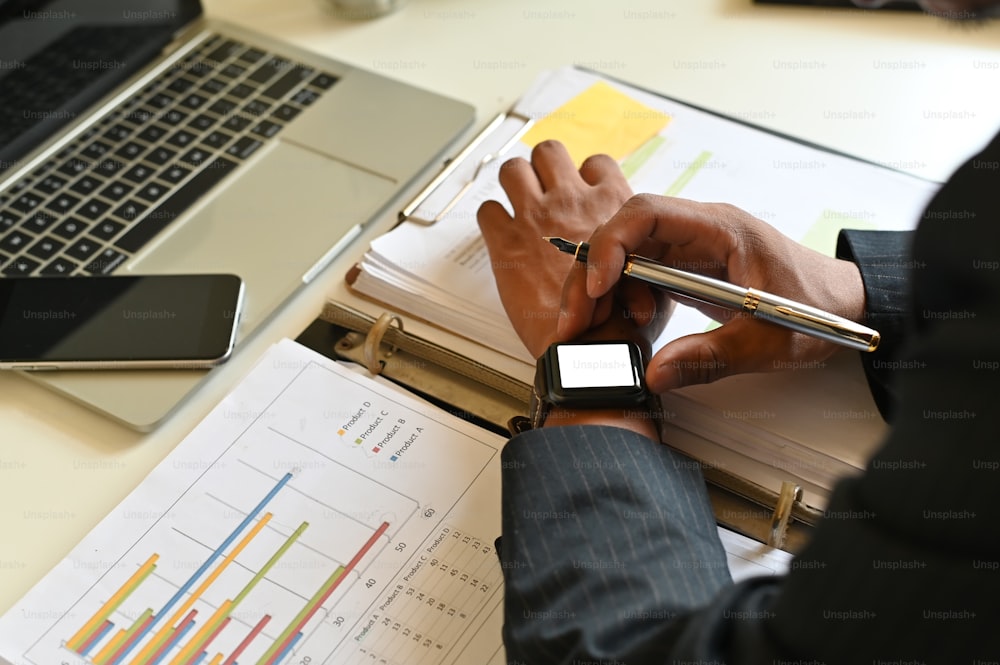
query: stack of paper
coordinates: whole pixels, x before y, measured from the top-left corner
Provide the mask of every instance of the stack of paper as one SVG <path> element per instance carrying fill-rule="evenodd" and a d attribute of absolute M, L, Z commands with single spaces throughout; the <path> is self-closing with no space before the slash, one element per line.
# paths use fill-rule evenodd
<path fill-rule="evenodd" d="M 839 229 L 912 229 L 938 184 L 790 140 L 570 67 L 543 74 L 507 118 L 466 160 L 470 166 L 456 175 L 445 204 L 436 212 L 421 211 L 421 217 L 437 222 L 405 222 L 370 245 L 353 288 L 360 294 L 530 364 L 531 360 L 510 325 L 498 297 L 489 261 L 476 221 L 476 210 L 483 201 L 494 198 L 511 209 L 496 177 L 499 164 L 513 156 L 528 157 L 534 144 L 549 137 L 564 141 L 576 161 L 601 151 L 616 156 L 634 191 L 734 204 L 771 224 L 790 237 L 831 256 Z M 821 488 L 829 488 L 831 480 L 861 463 L 830 453 L 826 465 L 784 458 L 797 439 L 775 434 L 780 418 L 720 418 L 720 400 L 713 390 L 684 392 L 670 398 L 678 413 L 672 425 L 765 465 L 793 467 L 797 478 Z M 692 308 L 678 307 L 657 346 L 683 335 L 705 331 L 714 323 Z M 865 422 L 864 443 L 869 447 L 879 434 L 879 423 Z M 755 439 L 772 443 L 750 446 L 734 444 Z M 826 404 L 834 410 L 846 408 L 834 401 Z M 747 410 L 734 405 L 733 414 Z M 813 387 L 827 379 L 809 381 Z"/>

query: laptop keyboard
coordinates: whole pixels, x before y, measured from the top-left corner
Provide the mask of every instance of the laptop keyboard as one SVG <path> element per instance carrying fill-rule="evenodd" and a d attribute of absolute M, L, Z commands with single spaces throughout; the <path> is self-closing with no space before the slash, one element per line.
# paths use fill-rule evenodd
<path fill-rule="evenodd" d="M 217 35 L 206 42 L 30 174 L 0 194 L 0 275 L 9 276 L 109 275 L 262 146 L 335 83 L 335 76 Z"/>

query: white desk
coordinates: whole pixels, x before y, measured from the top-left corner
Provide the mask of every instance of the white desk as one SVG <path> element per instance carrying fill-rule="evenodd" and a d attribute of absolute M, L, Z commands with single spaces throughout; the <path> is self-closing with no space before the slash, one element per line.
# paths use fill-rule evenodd
<path fill-rule="evenodd" d="M 208 0 L 208 13 L 470 102 L 477 106 L 479 127 L 515 100 L 539 70 L 568 63 L 580 64 L 696 104 L 930 178 L 941 179 L 1000 128 L 1000 23 L 963 30 L 920 14 L 791 8 L 755 7 L 747 0 L 467 0 L 413 0 L 396 14 L 364 23 L 334 18 L 322 0 Z M 0 609 L 6 610 L 41 577 L 177 443 L 236 381 L 271 342 L 283 336 L 295 337 L 319 312 L 326 289 L 339 279 L 385 220 L 305 291 L 167 422 L 150 434 L 139 434 L 110 422 L 13 374 L 0 376 Z"/>

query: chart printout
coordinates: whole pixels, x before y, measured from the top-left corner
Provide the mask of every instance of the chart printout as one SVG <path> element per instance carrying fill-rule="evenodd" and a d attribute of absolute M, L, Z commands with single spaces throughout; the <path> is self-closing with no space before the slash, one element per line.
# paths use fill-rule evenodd
<path fill-rule="evenodd" d="M 499 533 L 499 437 L 427 405 L 391 387 L 286 340 L 272 347 L 240 385 L 113 511 L 0 621 L 0 659 L 18 665 L 211 665 L 488 663 L 501 661 L 502 576 L 493 541 Z"/>

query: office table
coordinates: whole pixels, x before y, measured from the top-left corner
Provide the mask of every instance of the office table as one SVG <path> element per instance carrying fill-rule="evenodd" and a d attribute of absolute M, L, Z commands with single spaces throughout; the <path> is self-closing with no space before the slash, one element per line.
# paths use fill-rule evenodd
<path fill-rule="evenodd" d="M 540 70 L 573 62 L 703 107 L 931 179 L 944 180 L 953 168 L 1000 130 L 1000 22 L 964 29 L 918 13 L 756 6 L 748 0 L 632 0 L 626 2 L 575 0 L 410 0 L 400 11 L 374 20 L 345 20 L 335 15 L 323 0 L 206 0 L 207 13 L 474 104 L 479 115 L 470 135 L 513 102 Z M 163 424 L 149 434 L 131 431 L 13 374 L 0 375 L 0 608 L 5 611 L 56 563 L 172 449 L 239 379 L 274 340 L 295 336 L 318 315 L 325 295 L 372 239 L 394 222 L 388 213 L 251 339 Z"/>

